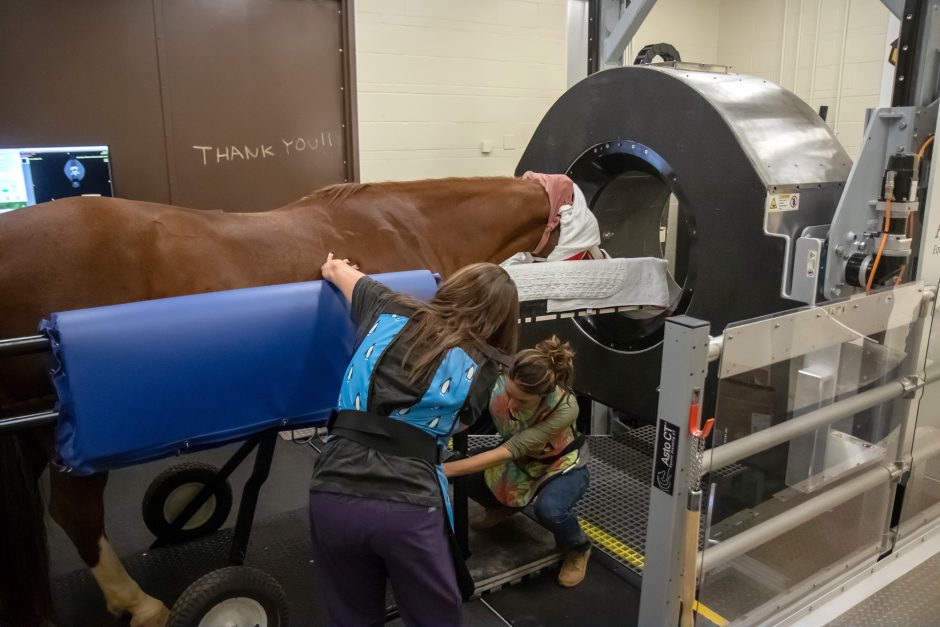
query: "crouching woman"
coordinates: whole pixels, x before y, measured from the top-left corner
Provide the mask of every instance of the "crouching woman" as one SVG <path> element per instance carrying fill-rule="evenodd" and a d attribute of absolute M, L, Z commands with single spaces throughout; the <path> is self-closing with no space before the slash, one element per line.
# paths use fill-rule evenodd
<path fill-rule="evenodd" d="M 506 375 L 500 377 L 491 395 L 489 409 L 494 425 L 504 441 L 495 448 L 469 458 L 444 464 L 444 472 L 449 478 L 468 474 L 468 494 L 484 509 L 471 519 L 471 527 L 477 530 L 490 528 L 534 502 L 534 512 L 540 523 L 554 534 L 557 546 L 565 555 L 557 582 L 566 587 L 573 587 L 584 579 L 590 554 L 590 542 L 581 528 L 574 508 L 589 486 L 588 451 L 583 436 L 577 432 L 578 403 L 571 389 L 574 375 L 573 352 L 569 344 L 554 337 L 516 354 Z"/>

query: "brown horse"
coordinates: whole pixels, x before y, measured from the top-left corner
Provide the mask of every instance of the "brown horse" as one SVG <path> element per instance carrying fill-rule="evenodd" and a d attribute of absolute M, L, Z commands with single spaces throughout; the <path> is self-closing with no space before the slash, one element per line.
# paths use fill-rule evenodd
<path fill-rule="evenodd" d="M 517 252 L 536 248 L 549 215 L 548 195 L 537 182 L 508 178 L 475 178 L 361 185 L 351 184 L 327 187 L 282 208 L 259 213 L 230 213 L 202 211 L 120 199 L 69 198 L 0 215 L 0 339 L 35 334 L 38 322 L 52 312 L 205 292 L 316 279 L 328 251 L 353 260 L 367 273 L 427 268 L 446 276 L 467 263 L 482 261 L 499 262 Z M 45 534 L 36 482 L 52 455 L 52 433 L 35 431 L 0 437 L 0 560 L 5 572 L 0 588 L 0 624 L 37 625 L 51 614 Z M 105 537 L 103 495 L 107 475 L 78 477 L 51 471 L 50 514 L 64 528 L 100 585 L 110 612 L 131 614 L 133 625 L 162 625 L 168 612 L 161 602 L 145 594 L 126 572 Z M 48 398 L 52 391 L 39 359 L 19 357 L 0 362 L 0 412 L 22 413 L 37 399 Z"/>

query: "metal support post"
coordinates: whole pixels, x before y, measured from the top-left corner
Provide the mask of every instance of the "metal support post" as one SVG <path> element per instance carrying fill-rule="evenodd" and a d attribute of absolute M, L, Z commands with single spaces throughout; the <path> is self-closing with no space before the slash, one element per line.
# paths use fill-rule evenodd
<path fill-rule="evenodd" d="M 894 16 L 901 20 L 905 3 L 904 0 L 882 0 L 882 2 Z"/>
<path fill-rule="evenodd" d="M 458 546 L 464 558 L 467 559 L 470 555 L 469 547 L 468 506 L 468 498 L 466 477 L 457 477 L 454 481 L 454 498 L 453 502 L 454 514 L 454 530 Z M 468 455 L 468 435 L 465 431 L 453 436 L 453 449 L 464 457 Z"/>
<path fill-rule="evenodd" d="M 688 476 L 692 440 L 689 428 L 690 403 L 696 390 L 703 390 L 708 361 L 709 323 L 686 316 L 678 316 L 666 320 L 661 375 L 656 438 L 649 506 L 645 563 L 641 593 L 639 625 L 678 625 L 681 608 L 683 578 L 696 579 L 696 572 L 684 572 L 683 559 L 686 551 L 698 551 L 698 546 L 686 546 L 686 524 L 688 516 Z"/>
<path fill-rule="evenodd" d="M 624 52 L 655 3 L 655 0 L 590 0 L 588 18 L 588 74 L 614 67 L 622 67 Z"/>
<path fill-rule="evenodd" d="M 253 522 L 259 494 L 261 487 L 269 475 L 278 434 L 276 430 L 271 430 L 260 436 L 252 473 L 244 487 L 234 530 L 230 556 L 230 560 L 233 565 L 243 565 L 247 552 L 247 547 Z"/>
<path fill-rule="evenodd" d="M 655 0 L 631 0 L 622 11 L 618 20 L 610 26 L 610 30 L 603 39 L 600 59 L 602 64 L 613 65 L 622 65 L 624 51 L 655 4 Z"/>
<path fill-rule="evenodd" d="M 589 433 L 592 435 L 610 435 L 612 422 L 612 410 L 607 406 L 596 401 L 591 401 L 591 416 L 590 429 Z"/>

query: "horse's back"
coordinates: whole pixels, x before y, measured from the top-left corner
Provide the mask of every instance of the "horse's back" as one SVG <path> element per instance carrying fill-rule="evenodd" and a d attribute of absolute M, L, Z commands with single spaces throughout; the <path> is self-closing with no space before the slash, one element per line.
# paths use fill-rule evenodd
<path fill-rule="evenodd" d="M 127 302 L 151 297 L 153 269 L 166 264 L 162 252 L 169 252 L 174 240 L 183 244 L 175 248 L 195 248 L 197 239 L 203 241 L 212 229 L 213 213 L 116 198 L 92 197 L 73 197 L 28 207 L 0 215 L 0 314 L 0 337 L 33 332 L 39 319 L 52 311 Z"/>
<path fill-rule="evenodd" d="M 74 197 L 0 214 L 0 338 L 35 334 L 38 322 L 53 312 L 173 296 L 319 278 L 319 267 L 328 251 L 355 259 L 368 273 L 425 268 L 448 275 L 467 263 L 486 260 L 498 262 L 521 250 L 531 250 L 539 240 L 548 212 L 546 192 L 535 182 L 509 178 L 482 178 L 343 185 L 323 189 L 281 209 L 250 214 L 197 210 L 116 198 Z M 0 363 L 0 406 L 9 395 L 11 380 L 2 376 L 7 368 Z"/>
<path fill-rule="evenodd" d="M 201 283 L 191 278 L 202 276 L 198 258 L 186 255 L 186 251 L 207 248 L 215 212 L 205 212 L 125 199 L 97 197 L 73 197 L 20 209 L 0 215 L 0 339 L 36 334 L 39 321 L 53 312 L 122 303 L 200 291 Z M 48 391 L 34 360 L 18 358 L 11 364 L 0 363 L 0 403 L 34 397 L 36 388 Z"/>

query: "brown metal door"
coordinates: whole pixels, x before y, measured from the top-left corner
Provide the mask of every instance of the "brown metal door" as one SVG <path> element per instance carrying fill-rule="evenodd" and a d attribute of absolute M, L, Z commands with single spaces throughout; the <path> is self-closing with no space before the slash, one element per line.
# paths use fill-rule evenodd
<path fill-rule="evenodd" d="M 157 5 L 157 29 L 168 138 L 172 203 L 192 207 L 250 211 L 281 206 L 322 186 L 347 179 L 350 147 L 346 138 L 343 27 L 340 2 L 333 0 L 278 0 L 243 2 L 208 2 L 197 0 L 164 0 Z"/>
<path fill-rule="evenodd" d="M 0 2 L 0 80 L 4 86 L 0 106 L 0 147 L 83 145 L 110 145 L 115 196 L 193 207 L 243 211 L 265 210 L 285 204 L 324 185 L 358 178 L 357 164 L 352 0 L 253 0 L 249 1 L 151 0 L 30 0 L 26 2 Z"/>

